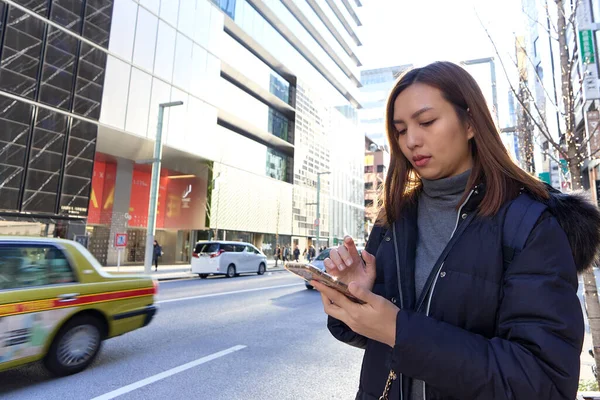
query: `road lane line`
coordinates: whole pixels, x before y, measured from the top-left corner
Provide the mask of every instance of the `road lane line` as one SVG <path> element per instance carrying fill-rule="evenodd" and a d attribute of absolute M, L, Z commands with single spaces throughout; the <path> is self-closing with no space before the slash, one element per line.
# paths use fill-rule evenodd
<path fill-rule="evenodd" d="M 246 348 L 248 346 L 242 345 L 238 345 L 196 360 L 171 369 L 136 382 L 92 399 L 93 400 L 110 400 L 127 393 L 131 392 L 140 388 L 161 380 L 208 362 Z"/>
<path fill-rule="evenodd" d="M 206 298 L 222 296 L 233 294 L 245 293 L 259 291 L 289 287 L 305 285 L 302 283 L 297 283 L 295 284 L 290 284 L 274 286 L 259 288 L 247 289 L 235 291 L 224 292 L 208 294 L 181 298 L 164 300 L 155 302 L 158 304 L 162 304 L 172 302 Z"/>

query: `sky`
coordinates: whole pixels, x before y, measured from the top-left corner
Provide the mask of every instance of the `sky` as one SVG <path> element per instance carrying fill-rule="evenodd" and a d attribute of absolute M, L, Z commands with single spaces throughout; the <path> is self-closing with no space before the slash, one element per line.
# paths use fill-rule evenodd
<path fill-rule="evenodd" d="M 514 57 L 514 34 L 522 32 L 523 17 L 519 0 L 362 0 L 363 7 L 359 8 L 359 17 L 364 25 L 358 29 L 358 35 L 364 45 L 357 52 L 365 69 L 407 64 L 422 65 L 435 61 L 444 60 L 458 62 L 465 60 L 489 57 L 496 58 L 496 70 L 501 127 L 506 126 L 508 118 L 508 95 L 509 87 L 500 63 L 491 43 L 480 23 L 478 15 L 490 33 L 499 50 L 510 74 L 517 76 L 510 57 Z M 491 81 L 488 64 L 469 68 L 469 72 L 475 76 L 487 97 L 491 99 Z"/>

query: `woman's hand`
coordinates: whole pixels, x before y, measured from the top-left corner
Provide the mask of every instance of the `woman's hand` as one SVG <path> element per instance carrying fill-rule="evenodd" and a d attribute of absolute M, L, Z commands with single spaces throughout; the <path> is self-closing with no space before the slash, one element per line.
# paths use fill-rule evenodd
<path fill-rule="evenodd" d="M 324 263 L 327 273 L 336 277 L 341 281 L 347 284 L 353 281 L 366 289 L 371 290 L 374 284 L 376 276 L 376 266 L 375 257 L 364 250 L 362 252 L 362 259 L 358 252 L 356 246 L 353 240 L 350 236 L 346 236 L 343 243 L 336 249 L 331 250 L 328 258 L 324 259 Z"/>
<path fill-rule="evenodd" d="M 359 304 L 352 301 L 344 295 L 336 290 L 315 281 L 309 283 L 321 293 L 325 313 L 343 322 L 353 331 L 361 335 L 385 344 L 394 348 L 396 336 L 396 319 L 399 308 L 383 297 L 376 295 L 369 290 L 354 282 L 349 283 L 349 289 L 352 295 L 365 302 L 365 304 Z"/>

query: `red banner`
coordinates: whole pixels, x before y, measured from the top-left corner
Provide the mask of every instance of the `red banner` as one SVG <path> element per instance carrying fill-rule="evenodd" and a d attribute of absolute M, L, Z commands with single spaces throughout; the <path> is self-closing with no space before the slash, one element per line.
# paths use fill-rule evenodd
<path fill-rule="evenodd" d="M 88 224 L 99 224 L 106 225 L 111 223 L 114 196 L 116 175 L 116 164 L 96 160 L 94 164 L 92 182 L 92 188 L 88 212 Z"/>
<path fill-rule="evenodd" d="M 206 181 L 193 176 L 180 178 L 167 169 L 162 172 L 172 176 L 161 176 L 160 181 L 156 225 L 157 229 L 202 229 L 204 225 L 206 196 Z M 88 220 L 88 224 L 110 225 L 113 209 L 116 172 L 116 164 L 97 160 L 94 165 Z M 151 176 L 151 172 L 135 166 L 133 172 L 128 213 L 131 217 L 128 226 L 144 228 L 147 226 Z"/>

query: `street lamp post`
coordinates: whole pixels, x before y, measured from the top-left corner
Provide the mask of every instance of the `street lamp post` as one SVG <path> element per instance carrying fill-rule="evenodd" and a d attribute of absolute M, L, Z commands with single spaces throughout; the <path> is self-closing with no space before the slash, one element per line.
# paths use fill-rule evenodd
<path fill-rule="evenodd" d="M 319 253 L 320 230 L 321 223 L 320 218 L 320 191 L 321 179 L 321 175 L 330 174 L 330 170 L 325 172 L 317 172 L 317 203 L 307 203 L 307 205 L 316 205 L 317 209 L 316 213 L 317 217 L 316 219 L 317 223 L 316 236 L 316 255 L 320 254 Z"/>
<path fill-rule="evenodd" d="M 157 132 L 155 142 L 154 155 L 152 161 L 152 172 L 149 204 L 145 254 L 144 270 L 147 274 L 151 272 L 153 257 L 153 247 L 156 225 L 156 218 L 160 176 L 162 153 L 162 127 L 163 123 L 164 109 L 168 107 L 183 105 L 183 101 L 167 102 L 159 104 L 159 108 L 157 128 Z"/>

